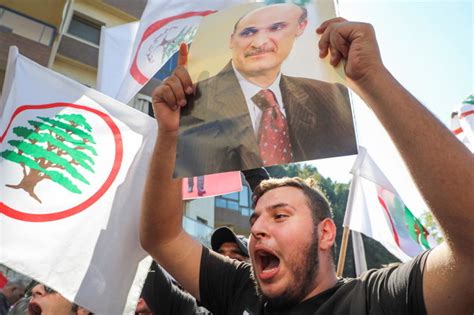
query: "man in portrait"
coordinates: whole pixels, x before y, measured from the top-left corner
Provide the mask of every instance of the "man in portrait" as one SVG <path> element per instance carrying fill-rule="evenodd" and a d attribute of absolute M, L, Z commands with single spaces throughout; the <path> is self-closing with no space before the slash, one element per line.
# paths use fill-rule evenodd
<path fill-rule="evenodd" d="M 175 174 L 180 177 L 254 168 L 264 166 L 353 154 L 357 152 L 350 102 L 347 90 L 344 86 L 311 79 L 287 76 L 281 73 L 281 66 L 290 53 L 296 39 L 304 33 L 308 21 L 306 8 L 292 4 L 275 4 L 256 9 L 244 15 L 236 22 L 230 38 L 229 46 L 233 57 L 217 75 L 197 83 L 194 95 L 188 98 L 188 105 L 182 109 Z"/>

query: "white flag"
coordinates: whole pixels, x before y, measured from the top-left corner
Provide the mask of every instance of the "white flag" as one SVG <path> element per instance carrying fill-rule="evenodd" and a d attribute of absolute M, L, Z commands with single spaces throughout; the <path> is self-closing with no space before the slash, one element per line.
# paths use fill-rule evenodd
<path fill-rule="evenodd" d="M 453 112 L 451 115 L 451 119 L 450 128 L 453 134 L 465 145 L 473 152 L 474 152 L 474 145 L 471 145 L 471 143 L 467 135 L 467 134 L 462 127 L 461 124 L 459 117 L 459 112 Z"/>
<path fill-rule="evenodd" d="M 101 31 L 97 79 L 96 89 L 101 92 L 110 96 L 115 97 L 125 77 L 132 54 L 134 41 L 139 27 L 139 22 L 134 22 L 108 28 L 103 27 Z"/>
<path fill-rule="evenodd" d="M 433 247 L 436 243 L 421 223 L 406 206 L 397 192 L 363 147 L 359 147 L 359 154 L 352 170 L 353 180 L 351 187 L 352 197 L 349 202 L 344 221 L 344 225 L 355 231 L 360 232 L 378 241 L 390 252 L 402 261 L 406 261 L 427 249 Z"/>
<path fill-rule="evenodd" d="M 148 163 L 157 130 L 153 119 L 111 98 L 41 66 L 18 54 L 16 48 L 11 48 L 8 64 L 6 88 L 0 107 L 0 219 L 1 241 L 0 262 L 51 287 L 70 300 L 98 314 L 124 314 L 126 301 L 139 264 L 147 255 L 140 247 L 138 228 L 140 205 Z M 130 295 L 138 299 L 139 290 L 135 289 Z M 144 279 L 143 275 L 137 275 L 137 279 Z"/>
<path fill-rule="evenodd" d="M 460 125 L 467 140 L 469 142 L 471 151 L 474 152 L 474 94 L 466 98 L 463 102 L 459 111 L 459 119 Z"/>
<path fill-rule="evenodd" d="M 140 20 L 140 24 L 136 37 L 132 55 L 129 64 L 127 73 L 115 98 L 121 102 L 128 103 L 134 96 L 178 50 L 180 43 L 190 43 L 196 33 L 198 25 L 203 17 L 230 6 L 245 2 L 245 0 L 203 0 L 199 1 L 183 0 L 175 0 L 171 1 L 159 0 L 149 0 Z"/>

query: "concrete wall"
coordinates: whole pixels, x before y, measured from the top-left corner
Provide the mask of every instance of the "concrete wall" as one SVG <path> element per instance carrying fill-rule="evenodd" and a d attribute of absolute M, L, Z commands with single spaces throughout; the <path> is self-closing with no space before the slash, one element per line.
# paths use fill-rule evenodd
<path fill-rule="evenodd" d="M 189 217 L 198 221 L 198 217 L 203 219 L 207 221 L 207 225 L 213 227 L 215 226 L 214 223 L 215 222 L 214 217 L 214 198 L 213 197 L 198 199 L 186 203 L 185 214 Z"/>
<path fill-rule="evenodd" d="M 240 212 L 223 208 L 215 207 L 215 227 L 223 226 L 223 225 L 227 226 L 231 226 L 236 233 L 241 235 L 248 236 L 250 232 L 249 225 L 249 216 L 242 216 Z"/>

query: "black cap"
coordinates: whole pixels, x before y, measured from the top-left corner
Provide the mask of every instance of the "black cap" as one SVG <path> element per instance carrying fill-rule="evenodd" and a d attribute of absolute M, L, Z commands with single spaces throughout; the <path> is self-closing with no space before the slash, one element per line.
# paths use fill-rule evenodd
<path fill-rule="evenodd" d="M 213 250 L 217 252 L 223 243 L 229 242 L 233 242 L 237 244 L 242 253 L 247 257 L 249 257 L 248 249 L 247 247 L 248 243 L 247 238 L 241 235 L 236 235 L 232 230 L 224 226 L 219 228 L 214 231 L 211 237 L 211 246 Z"/>

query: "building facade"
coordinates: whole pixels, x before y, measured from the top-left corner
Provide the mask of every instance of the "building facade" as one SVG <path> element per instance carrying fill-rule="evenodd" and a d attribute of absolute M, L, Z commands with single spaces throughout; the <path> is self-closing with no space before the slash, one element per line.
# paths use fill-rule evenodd
<path fill-rule="evenodd" d="M 40 64 L 95 89 L 96 84 L 101 28 L 115 26 L 139 20 L 147 0 L 6 0 L 0 0 L 0 90 L 3 85 L 9 48 L 11 45 L 17 46 L 21 54 Z M 248 222 L 251 210 L 250 190 L 244 179 L 245 186 L 242 192 L 202 199 L 186 203 L 184 225 L 190 233 L 205 243 L 208 242 L 210 234 L 214 228 L 224 225 L 230 226 L 237 234 L 249 235 Z M 177 56 L 174 56 L 139 93 L 129 104 L 146 113 L 151 114 L 151 91 L 163 79 L 169 75 L 176 65 Z"/>

